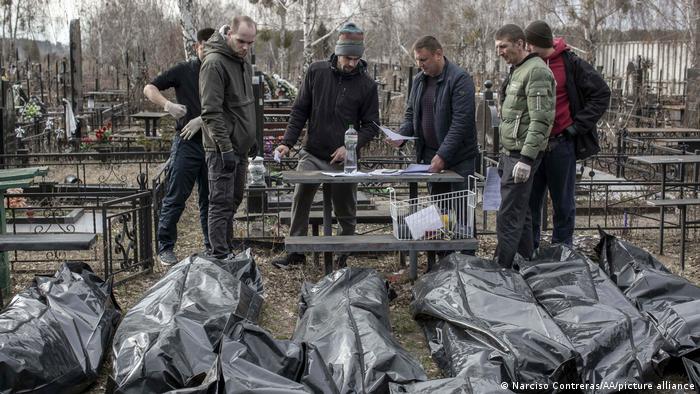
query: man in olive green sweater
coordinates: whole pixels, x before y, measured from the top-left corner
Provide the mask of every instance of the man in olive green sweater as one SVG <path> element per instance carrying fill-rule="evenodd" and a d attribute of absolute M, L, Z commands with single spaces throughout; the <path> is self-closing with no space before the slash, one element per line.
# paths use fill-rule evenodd
<path fill-rule="evenodd" d="M 529 198 L 532 188 L 533 175 L 540 162 L 547 144 L 555 113 L 555 83 L 551 71 L 539 56 L 527 52 L 525 35 L 522 29 L 516 25 L 509 24 L 500 28 L 495 34 L 497 52 L 510 66 L 510 73 L 501 88 L 501 124 L 499 130 L 501 148 L 498 169 L 501 180 L 501 202 L 497 219 L 497 237 L 496 260 L 502 267 L 511 268 L 516 253 L 529 260 L 533 252 L 532 229 L 532 217 L 529 207 Z"/>

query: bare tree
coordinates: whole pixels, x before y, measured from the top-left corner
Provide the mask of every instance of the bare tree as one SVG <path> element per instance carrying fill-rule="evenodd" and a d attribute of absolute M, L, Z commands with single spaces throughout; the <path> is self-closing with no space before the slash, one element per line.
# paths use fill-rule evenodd
<path fill-rule="evenodd" d="M 595 50 L 600 42 L 600 34 L 614 16 L 628 13 L 632 7 L 632 0 L 588 0 L 584 1 L 572 0 L 557 0 L 553 1 L 540 1 L 538 5 L 555 17 L 565 25 L 571 22 L 581 29 L 583 33 L 583 46 L 582 50 L 585 51 L 587 60 L 592 63 L 595 63 Z"/>
<path fill-rule="evenodd" d="M 17 39 L 23 36 L 32 35 L 44 32 L 44 24 L 42 23 L 47 17 L 48 0 L 3 0 L 0 4 L 2 11 L 2 20 L 3 58 L 9 59 L 16 57 Z M 9 38 L 9 47 L 7 51 L 5 48 L 5 43 Z"/>
<path fill-rule="evenodd" d="M 299 0 L 248 0 L 253 4 L 258 4 L 263 7 L 271 10 L 279 17 L 279 36 L 274 38 L 277 42 L 280 49 L 280 57 L 279 62 L 281 71 L 283 76 L 288 77 L 290 68 L 289 63 L 289 49 L 292 44 L 292 37 L 289 33 L 287 28 L 288 24 L 288 14 L 291 7 L 301 1 Z"/>
<path fill-rule="evenodd" d="M 178 0 L 178 7 L 180 11 L 180 24 L 182 31 L 182 37 L 183 41 L 185 58 L 188 58 L 196 56 L 193 45 L 196 43 L 196 36 L 197 28 L 195 27 L 197 24 L 194 15 L 194 4 L 193 0 Z"/>

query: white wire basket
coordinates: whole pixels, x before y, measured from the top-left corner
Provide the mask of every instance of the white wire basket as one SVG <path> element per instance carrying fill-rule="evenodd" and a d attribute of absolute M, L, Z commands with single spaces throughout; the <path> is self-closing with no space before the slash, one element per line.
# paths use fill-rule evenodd
<path fill-rule="evenodd" d="M 474 217 L 477 200 L 476 191 L 476 177 L 468 176 L 468 189 L 460 191 L 439 194 L 400 201 L 398 200 L 394 189 L 390 189 L 390 214 L 392 219 L 393 233 L 398 240 L 445 240 L 473 238 L 475 221 Z"/>

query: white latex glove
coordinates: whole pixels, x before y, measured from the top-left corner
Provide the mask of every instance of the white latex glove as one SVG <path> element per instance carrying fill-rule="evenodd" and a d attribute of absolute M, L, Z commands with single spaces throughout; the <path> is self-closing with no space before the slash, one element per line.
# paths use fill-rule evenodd
<path fill-rule="evenodd" d="M 174 117 L 172 118 L 178 119 L 186 115 L 187 111 L 187 110 L 186 106 L 168 101 L 167 101 L 164 106 L 164 110 Z"/>
<path fill-rule="evenodd" d="M 514 183 L 523 183 L 527 181 L 530 175 L 531 170 L 531 166 L 520 161 L 514 166 L 513 170 L 512 175 L 514 179 Z"/>
<path fill-rule="evenodd" d="M 285 145 L 279 145 L 275 150 L 275 156 L 281 157 L 288 156 L 288 155 L 290 151 L 289 147 Z"/>
<path fill-rule="evenodd" d="M 203 124 L 203 120 L 200 116 L 190 120 L 183 128 L 180 134 L 181 137 L 186 140 L 189 140 L 197 134 L 200 130 Z"/>

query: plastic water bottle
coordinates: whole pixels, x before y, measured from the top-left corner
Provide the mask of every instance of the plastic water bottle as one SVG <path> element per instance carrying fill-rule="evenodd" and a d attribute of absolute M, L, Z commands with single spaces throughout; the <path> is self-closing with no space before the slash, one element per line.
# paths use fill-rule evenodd
<path fill-rule="evenodd" d="M 354 129 L 352 124 L 350 124 L 348 129 L 346 130 L 344 139 L 344 143 L 346 150 L 346 154 L 344 164 L 344 173 L 350 173 L 357 171 L 357 152 L 358 132 Z"/>

